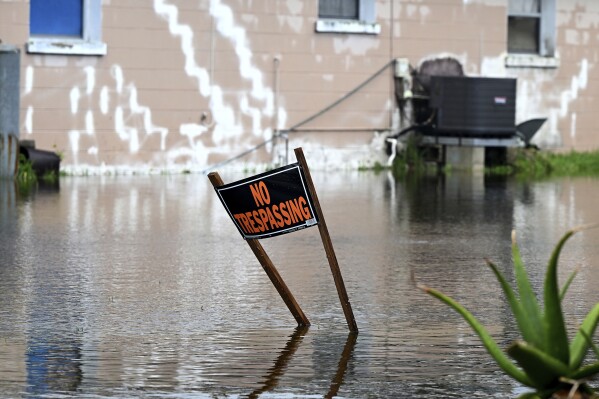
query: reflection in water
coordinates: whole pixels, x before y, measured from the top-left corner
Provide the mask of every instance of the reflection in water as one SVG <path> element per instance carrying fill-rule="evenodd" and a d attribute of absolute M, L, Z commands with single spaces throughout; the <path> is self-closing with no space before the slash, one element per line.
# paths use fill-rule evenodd
<path fill-rule="evenodd" d="M 490 256 L 511 279 L 510 231 L 517 230 L 525 263 L 530 267 L 535 289 L 542 287 L 543 271 L 551 248 L 568 227 L 599 220 L 599 184 L 595 178 L 526 183 L 475 175 L 454 174 L 419 180 L 396 181 L 385 174 L 351 173 L 312 173 L 360 331 L 359 336 L 349 335 L 317 229 L 260 241 L 313 324 L 309 331 L 298 329 L 289 335 L 296 323 L 255 258 L 234 227 L 204 175 L 62 178 L 59 191 L 38 190 L 25 196 L 12 183 L 0 182 L 0 397 L 167 397 L 171 398 L 302 397 L 433 397 L 506 398 L 521 388 L 502 374 L 463 319 L 412 286 L 412 271 L 422 283 L 442 290 L 458 299 L 477 315 L 503 347 L 516 337 L 516 328 L 508 316 L 508 307 L 483 259 Z M 599 251 L 599 230 L 577 234 L 564 251 L 559 274 L 564 279 L 575 266 L 584 265 L 563 304 L 574 327 L 598 299 Z M 229 182 L 240 176 L 222 176 Z"/>
<path fill-rule="evenodd" d="M 347 340 L 342 352 L 337 369 L 337 371 L 331 383 L 330 390 L 325 396 L 325 398 L 332 398 L 337 396 L 339 389 L 343 383 L 348 366 L 348 364 L 352 356 L 357 339 L 358 335 L 355 333 L 350 332 L 348 335 Z"/>
<path fill-rule="evenodd" d="M 262 393 L 270 391 L 277 387 L 280 379 L 288 368 L 293 358 L 305 336 L 308 333 L 309 327 L 298 327 L 291 336 L 285 347 L 281 352 L 274 364 L 270 369 L 262 387 L 252 392 L 248 397 L 253 399 L 259 397 Z M 337 396 L 340 387 L 342 386 L 349 362 L 352 356 L 358 335 L 350 332 L 347 337 L 347 340 L 344 346 L 339 359 L 336 371 L 332 379 L 329 391 L 323 396 L 326 398 L 332 398 Z M 327 349 L 334 352 L 334 346 Z"/>
<path fill-rule="evenodd" d="M 27 393 L 35 395 L 50 394 L 54 392 L 67 392 L 76 391 L 80 384 L 82 379 L 82 372 L 80 366 L 80 348 L 74 343 L 64 342 L 64 337 L 57 337 L 50 343 L 45 336 L 41 342 L 36 342 L 34 337 L 32 337 L 27 349 Z"/>
<path fill-rule="evenodd" d="M 277 386 L 280 376 L 284 373 L 288 366 L 290 361 L 297 350 L 304 336 L 310 327 L 298 327 L 291 336 L 285 347 L 270 369 L 263 386 L 250 394 L 247 398 L 257 398 L 262 393 L 270 390 Z"/>

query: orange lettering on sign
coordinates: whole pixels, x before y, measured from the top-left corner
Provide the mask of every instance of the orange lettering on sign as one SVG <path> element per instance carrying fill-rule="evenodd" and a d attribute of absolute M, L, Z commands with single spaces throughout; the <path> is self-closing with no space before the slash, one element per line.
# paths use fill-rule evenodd
<path fill-rule="evenodd" d="M 259 183 L 249 185 L 250 190 L 255 202 L 257 207 L 266 205 L 270 203 L 270 195 L 264 181 L 257 182 Z"/>
<path fill-rule="evenodd" d="M 250 186 L 251 193 L 255 201 L 259 208 L 251 211 L 235 214 L 233 216 L 241 230 L 246 234 L 253 234 L 262 233 L 293 225 L 308 220 L 312 217 L 306 197 L 302 196 L 269 206 L 271 198 L 263 181 Z"/>

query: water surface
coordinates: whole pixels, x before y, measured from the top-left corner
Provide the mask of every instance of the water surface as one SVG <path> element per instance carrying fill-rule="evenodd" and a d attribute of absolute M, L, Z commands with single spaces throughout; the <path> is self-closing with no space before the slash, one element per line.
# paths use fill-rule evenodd
<path fill-rule="evenodd" d="M 511 280 L 510 233 L 515 228 L 535 288 L 541 287 L 549 251 L 568 227 L 599 221 L 599 180 L 584 178 L 527 183 L 460 174 L 398 182 L 385 173 L 312 173 L 360 331 L 356 337 L 348 332 L 317 227 L 260 241 L 313 325 L 307 329 L 296 329 L 296 323 L 246 243 L 230 221 L 205 175 L 61 178 L 59 187 L 39 188 L 23 195 L 11 183 L 0 183 L 0 397 L 312 398 L 327 397 L 358 398 L 515 397 L 523 388 L 503 375 L 464 321 L 444 305 L 415 288 L 414 280 L 440 289 L 460 300 L 482 320 L 496 339 L 504 346 L 517 337 L 508 307 L 483 259 L 490 256 Z M 599 231 L 591 230 L 575 236 L 564 250 L 560 272 L 562 279 L 577 266 L 583 266 L 564 304 L 572 329 L 599 298 Z M 243 176 L 222 175 L 226 183 Z"/>

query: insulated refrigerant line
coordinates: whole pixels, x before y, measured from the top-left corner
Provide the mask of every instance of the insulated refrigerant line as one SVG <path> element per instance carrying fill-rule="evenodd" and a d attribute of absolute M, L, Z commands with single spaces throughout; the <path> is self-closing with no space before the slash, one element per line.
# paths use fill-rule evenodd
<path fill-rule="evenodd" d="M 352 90 L 328 106 L 309 117 L 292 126 L 291 128 L 285 129 L 279 129 L 277 132 L 278 134 L 246 150 L 241 153 L 226 160 L 208 167 L 202 172 L 207 173 L 219 167 L 226 165 L 251 153 L 265 146 L 280 137 L 285 136 L 289 133 L 293 133 L 300 127 L 319 117 L 344 101 L 360 90 L 381 74 L 394 63 L 394 60 L 390 60 L 381 68 L 367 79 Z"/>

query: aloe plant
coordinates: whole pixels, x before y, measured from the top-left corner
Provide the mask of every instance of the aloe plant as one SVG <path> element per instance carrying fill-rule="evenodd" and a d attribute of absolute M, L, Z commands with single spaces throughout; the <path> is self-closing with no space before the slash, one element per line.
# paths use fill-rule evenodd
<path fill-rule="evenodd" d="M 507 299 L 521 335 L 520 339 L 510 345 L 506 351 L 502 350 L 480 321 L 462 305 L 450 297 L 435 289 L 420 285 L 418 287 L 451 307 L 463 317 L 478 335 L 486 349 L 505 373 L 526 386 L 533 388 L 534 392 L 524 394 L 520 398 L 550 398 L 559 393 L 569 398 L 580 397 L 599 397 L 591 396 L 593 391 L 585 381 L 595 375 L 599 374 L 599 351 L 592 341 L 599 319 L 599 303 L 595 304 L 586 317 L 571 342 L 569 342 L 561 303 L 577 271 L 573 272 L 560 291 L 558 284 L 557 272 L 559 255 L 566 241 L 578 231 L 598 225 L 578 227 L 567 232 L 560 240 L 553 250 L 547 266 L 543 290 L 543 306 L 539 303 L 531 285 L 517 245 L 515 232 L 512 232 L 512 253 L 516 284 L 513 288 L 491 260 L 485 261 L 495 275 Z M 598 359 L 593 362 L 583 362 L 590 348 Z"/>

